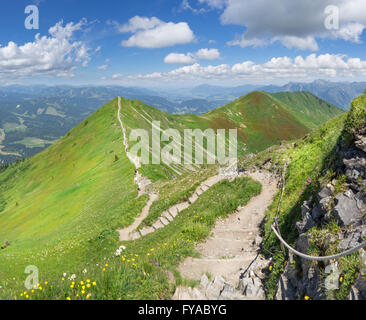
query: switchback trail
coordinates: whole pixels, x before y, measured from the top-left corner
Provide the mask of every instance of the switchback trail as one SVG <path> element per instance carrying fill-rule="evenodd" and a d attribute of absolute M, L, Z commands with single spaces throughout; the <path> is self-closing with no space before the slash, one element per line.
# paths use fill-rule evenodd
<path fill-rule="evenodd" d="M 138 228 L 141 223 L 148 215 L 152 204 L 158 199 L 158 195 L 152 191 L 148 193 L 150 198 L 148 202 L 136 219 L 133 224 L 126 228 L 117 230 L 119 234 L 120 241 L 126 241 L 135 240 L 146 235 L 154 232 L 159 229 L 164 227 L 170 223 L 179 213 L 189 207 L 193 203 L 198 200 L 199 196 L 206 191 L 219 182 L 226 179 L 233 179 L 239 175 L 236 173 L 229 174 L 221 174 L 211 177 L 202 183 L 195 191 L 188 201 L 174 205 L 170 208 L 162 213 L 152 227 L 147 227 L 139 231 Z M 140 189 L 139 195 L 147 193 L 145 187 L 152 183 L 150 180 L 142 176 L 137 170 L 141 165 L 139 159 L 130 153 L 127 136 L 126 129 L 121 119 L 121 98 L 118 96 L 118 115 L 117 115 L 123 134 L 123 138 L 125 150 L 128 158 L 135 166 L 137 173 L 135 176 L 135 182 Z"/>

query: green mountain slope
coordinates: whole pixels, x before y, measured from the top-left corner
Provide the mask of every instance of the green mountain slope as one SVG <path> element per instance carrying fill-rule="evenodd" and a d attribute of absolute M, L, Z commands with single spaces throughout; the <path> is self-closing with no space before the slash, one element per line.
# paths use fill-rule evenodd
<path fill-rule="evenodd" d="M 305 139 L 297 141 L 293 144 L 288 144 L 286 150 L 272 148 L 261 153 L 254 159 L 245 164 L 249 166 L 254 165 L 260 166 L 268 158 L 272 159 L 272 169 L 283 169 L 285 162 L 289 164 L 286 174 L 286 190 L 283 196 L 279 213 L 279 224 L 282 235 L 286 241 L 295 247 L 299 240 L 299 233 L 296 227 L 296 223 L 302 220 L 301 208 L 305 201 L 312 201 L 311 207 L 317 203 L 320 191 L 331 182 L 335 184 L 334 197 L 348 190 L 349 182 L 342 168 L 343 164 L 344 149 L 351 148 L 354 142 L 354 133 L 364 130 L 366 123 L 365 111 L 366 101 L 366 94 L 355 99 L 350 112 L 341 115 L 329 121 L 315 130 Z M 276 216 L 281 195 L 281 191 L 279 191 L 267 213 L 266 222 L 264 226 L 265 236 L 263 246 L 263 253 L 273 258 L 273 269 L 266 280 L 266 286 L 268 298 L 275 299 L 280 276 L 289 264 L 288 256 L 284 256 L 279 241 L 270 228 Z M 336 203 L 331 207 L 330 221 L 312 227 L 306 233 L 310 240 L 307 253 L 300 249 L 303 253 L 318 256 L 332 255 L 340 252 L 338 245 L 343 236 L 348 232 L 352 232 L 352 228 L 340 227 L 337 223 L 332 209 Z M 327 297 L 333 299 L 346 299 L 349 294 L 351 285 L 355 282 L 363 264 L 357 252 L 346 257 L 337 260 L 339 272 L 344 275 L 338 289 L 326 292 Z M 296 257 L 291 266 L 300 273 L 306 263 Z M 324 265 L 313 261 L 309 265 L 320 269 L 320 279 L 325 279 L 327 275 L 324 270 Z M 315 294 L 314 287 L 317 282 L 314 278 L 311 286 L 305 287 L 306 291 Z M 308 294 L 312 300 L 311 294 L 304 291 L 298 298 L 303 299 Z M 362 183 L 362 176 L 358 179 Z"/>
<path fill-rule="evenodd" d="M 106 257 L 110 258 L 119 244 L 116 230 L 130 225 L 147 202 L 147 196 L 137 198 L 137 191 L 134 182 L 134 167 L 127 158 L 123 146 L 123 135 L 117 118 L 118 102 L 114 99 L 77 126 L 53 145 L 39 154 L 23 162 L 14 164 L 0 173 L 0 244 L 9 239 L 10 247 L 0 251 L 0 278 L 17 277 L 14 286 L 24 283 L 24 268 L 35 263 L 42 273 L 52 279 L 64 272 L 77 272 L 85 268 L 95 271 L 95 277 L 100 277 L 100 265 Z M 122 99 L 121 117 L 129 134 L 133 128 L 145 129 L 150 132 L 152 120 L 161 121 L 161 129 L 174 128 L 181 132 L 185 129 L 204 129 L 208 128 L 221 129 L 238 128 L 239 154 L 260 151 L 283 140 L 299 138 L 310 131 L 289 107 L 267 93 L 255 92 L 202 116 L 188 115 L 177 116 L 168 114 L 139 102 Z M 159 244 L 169 238 L 172 242 L 181 241 L 183 232 L 189 234 L 187 239 L 198 241 L 207 236 L 216 218 L 226 214 L 258 192 L 258 186 L 250 181 L 243 180 L 230 183 L 220 183 L 211 193 L 212 197 L 222 202 L 207 204 L 207 196 L 187 213 L 187 226 L 178 222 L 159 235 L 153 237 L 155 242 L 143 239 L 135 245 L 139 255 L 154 243 Z M 144 165 L 139 171 L 152 180 L 157 191 L 161 191 L 161 202 L 154 209 L 154 215 L 168 203 L 172 205 L 187 197 L 195 185 L 211 175 L 215 167 L 184 166 L 180 164 L 169 165 Z M 158 271 L 154 276 L 153 286 L 160 288 L 155 292 L 146 282 L 148 297 L 158 298 L 161 290 L 166 290 L 167 279 Z M 183 245 L 178 254 L 172 248 L 163 250 L 167 265 L 180 262 L 177 256 L 186 256 L 189 252 Z M 203 218 L 202 225 L 195 221 L 196 211 L 206 207 L 207 221 Z M 132 269 L 125 273 L 133 278 L 140 279 Z M 145 293 L 138 291 L 133 297 L 141 297 Z M 127 288 L 119 291 L 128 297 Z M 0 283 L 4 287 L 10 283 Z M 237 191 L 231 194 L 232 187 Z"/>
<path fill-rule="evenodd" d="M 271 95 L 285 104 L 290 107 L 292 112 L 309 128 L 313 129 L 322 124 L 330 119 L 339 115 L 344 112 L 337 107 L 323 100 L 308 92 L 296 92 L 292 93 L 288 92 L 272 93 Z"/>

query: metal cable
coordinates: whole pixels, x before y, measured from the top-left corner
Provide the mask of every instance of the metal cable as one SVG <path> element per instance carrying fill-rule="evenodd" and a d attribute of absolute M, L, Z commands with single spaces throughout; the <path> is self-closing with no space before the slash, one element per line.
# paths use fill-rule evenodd
<path fill-rule="evenodd" d="M 274 233 L 284 246 L 285 246 L 292 252 L 296 255 L 302 258 L 307 260 L 320 261 L 326 261 L 334 259 L 337 259 L 351 254 L 357 251 L 366 246 L 366 241 L 355 247 L 338 254 L 330 256 L 319 257 L 307 255 L 300 252 L 293 248 L 284 240 L 276 229 L 274 225 L 272 225 L 271 228 Z"/>

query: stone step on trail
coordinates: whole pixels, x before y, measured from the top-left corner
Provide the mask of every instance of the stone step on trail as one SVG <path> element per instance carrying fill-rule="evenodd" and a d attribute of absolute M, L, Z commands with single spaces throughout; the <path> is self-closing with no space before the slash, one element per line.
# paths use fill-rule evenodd
<path fill-rule="evenodd" d="M 183 202 L 185 203 L 181 203 L 176 206 L 178 211 L 178 213 L 179 213 L 186 209 L 190 206 L 189 202 Z"/>
<path fill-rule="evenodd" d="M 222 238 L 218 238 L 214 238 L 208 239 L 206 243 L 198 244 L 197 248 L 202 255 L 206 257 L 210 257 L 221 258 L 227 256 L 231 257 L 239 255 L 249 251 L 255 251 L 254 246 L 252 248 L 253 240 L 237 240 Z"/>
<path fill-rule="evenodd" d="M 168 210 L 171 216 L 175 218 L 178 214 L 178 211 L 176 206 L 172 206 L 174 207 L 169 208 L 169 210 Z"/>
<path fill-rule="evenodd" d="M 169 220 L 165 219 L 167 218 L 161 217 L 160 216 L 160 220 L 163 225 L 166 226 L 169 224 Z"/>
<path fill-rule="evenodd" d="M 224 228 L 220 229 L 216 229 L 214 235 L 215 237 L 235 240 L 248 239 L 255 240 L 256 235 L 258 232 L 258 228 L 239 229 L 231 229 Z"/>
<path fill-rule="evenodd" d="M 179 270 L 183 278 L 187 279 L 200 280 L 204 273 L 208 273 L 213 276 L 218 276 L 224 274 L 229 279 L 238 281 L 237 273 L 239 276 L 241 270 L 245 270 L 253 260 L 256 256 L 256 253 L 249 253 L 244 256 L 240 257 L 226 259 L 222 259 L 214 258 L 215 259 L 205 258 L 200 259 L 198 258 L 188 258 L 179 266 Z M 185 266 L 189 266 L 189 268 L 185 268 Z"/>
<path fill-rule="evenodd" d="M 163 217 L 170 221 L 171 223 L 174 219 L 174 217 L 173 217 L 168 213 L 170 212 L 165 211 L 162 215 L 162 217 Z"/>
<path fill-rule="evenodd" d="M 156 230 L 160 229 L 164 227 L 164 224 L 159 220 L 157 221 L 153 224 L 153 228 Z"/>
<path fill-rule="evenodd" d="M 192 204 L 197 201 L 199 196 L 195 193 L 189 198 L 189 202 Z"/>
<path fill-rule="evenodd" d="M 156 230 L 152 227 L 146 227 L 148 228 L 144 228 L 141 230 L 140 231 L 141 236 L 145 236 L 149 234 L 154 232 Z"/>

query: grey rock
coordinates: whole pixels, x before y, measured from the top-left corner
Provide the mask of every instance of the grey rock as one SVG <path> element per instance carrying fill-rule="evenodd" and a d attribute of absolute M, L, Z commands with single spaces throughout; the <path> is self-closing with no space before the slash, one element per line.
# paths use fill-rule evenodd
<path fill-rule="evenodd" d="M 317 267 L 310 267 L 307 272 L 303 275 L 303 289 L 305 290 L 305 294 L 314 300 L 320 300 L 324 298 L 321 287 L 322 285 L 321 273 L 319 268 Z"/>
<path fill-rule="evenodd" d="M 288 264 L 285 269 L 284 273 L 281 276 L 277 285 L 276 301 L 277 300 L 296 300 L 298 297 L 298 293 L 301 286 L 301 283 L 299 278 L 298 278 L 296 270 L 289 264 Z"/>
<path fill-rule="evenodd" d="M 364 152 L 366 152 L 366 136 L 360 135 L 356 135 L 356 139 L 355 144 L 356 147 Z"/>
<path fill-rule="evenodd" d="M 246 298 L 242 294 L 230 286 L 226 284 L 223 289 L 219 297 L 219 300 L 243 300 Z"/>
<path fill-rule="evenodd" d="M 362 216 L 362 212 L 357 205 L 357 201 L 352 191 L 350 190 L 335 197 L 337 203 L 334 209 L 334 214 L 336 218 L 338 223 L 342 226 L 347 226 L 351 224 L 356 224 L 361 222 Z"/>
<path fill-rule="evenodd" d="M 311 215 L 313 219 L 314 220 L 318 220 L 322 217 L 324 216 L 325 212 L 319 204 L 318 204 L 316 205 L 315 205 L 312 211 Z"/>
<path fill-rule="evenodd" d="M 349 300 L 366 300 L 366 280 L 360 275 L 353 286 L 352 287 L 350 291 L 349 298 Z"/>
<path fill-rule="evenodd" d="M 324 198 L 330 197 L 333 193 L 332 188 L 328 186 L 324 187 L 318 194 L 318 199 L 319 201 Z"/>
<path fill-rule="evenodd" d="M 310 213 L 308 212 L 307 212 L 302 221 L 296 223 L 296 227 L 300 235 L 301 234 L 305 232 L 315 226 L 315 223 Z"/>
<path fill-rule="evenodd" d="M 343 240 L 340 243 L 338 247 L 341 251 L 347 250 L 357 246 L 358 245 L 359 245 L 366 236 L 366 225 L 361 226 L 357 227 L 353 230 L 347 230 L 343 236 Z"/>
<path fill-rule="evenodd" d="M 344 251 L 352 248 L 357 246 L 357 245 L 361 243 L 361 237 L 360 233 L 356 232 L 355 232 L 351 234 L 347 237 L 347 238 L 341 241 L 338 247 L 340 249 L 338 250 Z"/>
<path fill-rule="evenodd" d="M 298 239 L 296 243 L 295 247 L 298 251 L 302 253 L 307 254 L 309 249 L 310 249 L 311 245 L 310 241 L 311 239 L 310 235 L 305 234 L 301 234 Z M 306 273 L 310 265 L 309 261 L 308 261 L 304 259 L 300 259 L 302 271 Z"/>
<path fill-rule="evenodd" d="M 361 157 L 355 157 L 357 158 L 348 159 L 344 159 L 343 161 L 346 168 L 346 175 L 349 180 L 353 182 L 357 182 L 357 180 L 361 177 L 365 178 L 366 174 L 366 159 Z"/>
<path fill-rule="evenodd" d="M 331 211 L 334 205 L 334 201 L 333 197 L 330 196 L 330 197 L 323 198 L 319 203 L 320 210 L 322 211 L 322 215 L 326 214 L 327 212 Z"/>
<path fill-rule="evenodd" d="M 244 294 L 247 298 L 259 300 L 265 299 L 265 293 L 263 289 L 263 285 L 260 279 L 256 277 L 255 278 L 251 278 L 251 280 L 246 287 Z"/>
<path fill-rule="evenodd" d="M 311 202 L 309 201 L 305 201 L 301 207 L 301 211 L 302 217 L 306 217 L 304 216 L 311 211 Z"/>
<path fill-rule="evenodd" d="M 216 276 L 213 282 L 211 283 L 207 286 L 205 294 L 208 299 L 211 300 L 217 300 L 219 297 L 225 285 L 225 283 L 224 279 L 220 276 Z"/>
<path fill-rule="evenodd" d="M 205 273 L 201 278 L 200 283 L 201 286 L 205 288 L 209 285 L 210 282 L 207 276 L 206 275 Z"/>

